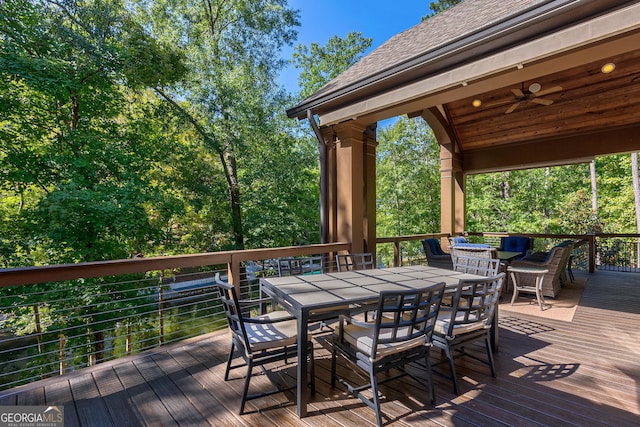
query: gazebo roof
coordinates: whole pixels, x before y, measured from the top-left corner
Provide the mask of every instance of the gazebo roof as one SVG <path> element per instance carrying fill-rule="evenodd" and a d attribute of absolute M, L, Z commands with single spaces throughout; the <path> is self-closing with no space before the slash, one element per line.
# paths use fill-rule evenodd
<path fill-rule="evenodd" d="M 451 143 L 461 155 L 464 170 L 471 173 L 581 160 L 600 154 L 638 150 L 640 145 L 637 139 L 640 112 L 640 1 L 611 0 L 465 0 L 460 4 L 393 37 L 308 98 L 287 111 L 290 117 L 306 118 L 309 111 L 318 116 L 322 127 L 354 120 L 365 125 L 402 114 L 424 117 L 434 130 L 441 144 Z M 615 72 L 608 74 L 600 73 L 601 66 L 608 62 L 616 64 Z M 539 96 L 528 89 L 534 82 L 540 86 Z M 472 107 L 473 99 L 482 102 L 479 107 Z M 518 155 L 514 156 L 513 145 L 518 145 Z M 606 149 L 602 147 L 605 137 L 608 143 Z"/>

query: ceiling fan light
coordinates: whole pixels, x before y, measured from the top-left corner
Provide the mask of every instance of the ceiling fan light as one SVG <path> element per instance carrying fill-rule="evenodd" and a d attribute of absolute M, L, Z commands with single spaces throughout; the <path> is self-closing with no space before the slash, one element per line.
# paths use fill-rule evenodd
<path fill-rule="evenodd" d="M 541 90 L 541 86 L 540 84 L 536 82 L 537 83 L 532 83 L 528 88 L 531 93 L 535 93 Z"/>
<path fill-rule="evenodd" d="M 479 99 L 474 99 L 472 102 L 472 106 L 477 108 L 478 107 L 482 104 L 481 100 Z"/>
<path fill-rule="evenodd" d="M 601 72 L 605 74 L 607 74 L 613 72 L 615 68 L 616 67 L 614 63 L 605 63 L 601 68 Z"/>

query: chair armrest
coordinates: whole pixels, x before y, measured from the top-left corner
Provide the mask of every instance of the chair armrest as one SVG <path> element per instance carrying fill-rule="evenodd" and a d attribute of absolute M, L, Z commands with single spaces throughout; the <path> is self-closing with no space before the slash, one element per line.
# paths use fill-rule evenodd
<path fill-rule="evenodd" d="M 269 312 L 275 311 L 280 309 L 278 303 L 272 298 L 267 296 L 267 297 L 254 298 L 250 299 L 244 299 L 238 301 L 241 307 L 249 307 L 254 306 L 259 307 L 260 314 L 263 315 L 267 314 Z"/>
<path fill-rule="evenodd" d="M 526 260 L 522 259 L 520 260 L 515 260 L 510 264 L 513 266 L 534 266 L 539 267 L 543 266 L 547 264 L 547 262 L 542 261 Z"/>
<path fill-rule="evenodd" d="M 245 323 L 264 324 L 274 324 L 286 321 L 297 319 L 293 316 L 287 316 L 285 317 L 281 317 L 276 319 L 264 318 L 258 318 L 254 317 L 248 318 L 243 318 L 243 319 Z"/>
<path fill-rule="evenodd" d="M 241 304 L 245 304 L 247 305 L 251 304 L 255 304 L 267 302 L 273 302 L 273 299 L 269 297 L 262 297 L 260 298 L 239 300 L 238 302 Z"/>

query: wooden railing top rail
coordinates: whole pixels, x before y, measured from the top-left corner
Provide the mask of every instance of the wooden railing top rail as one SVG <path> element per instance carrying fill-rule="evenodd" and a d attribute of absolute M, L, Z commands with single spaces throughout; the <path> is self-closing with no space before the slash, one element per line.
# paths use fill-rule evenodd
<path fill-rule="evenodd" d="M 241 262 L 252 260 L 256 261 L 280 257 L 347 251 L 351 249 L 351 243 L 347 242 L 273 248 L 266 248 L 182 255 L 126 259 L 68 264 L 0 269 L 0 287 L 31 284 L 119 275 L 171 269 L 228 264 L 234 271 Z M 465 232 L 466 235 L 487 237 L 522 236 L 537 238 L 568 239 L 578 239 L 577 247 L 587 244 L 598 238 L 640 238 L 640 234 L 627 233 L 623 234 L 614 234 L 602 233 L 578 235 L 572 234 L 481 232 Z M 404 241 L 422 240 L 426 238 L 441 238 L 451 236 L 445 232 L 402 236 L 380 237 L 376 239 L 376 243 L 391 243 L 398 244 Z"/>
<path fill-rule="evenodd" d="M 432 233 L 430 234 L 421 234 L 401 236 L 387 237 L 380 237 L 376 238 L 376 243 L 392 243 L 404 241 L 423 240 L 429 238 L 437 238 L 448 237 L 451 235 L 447 233 Z"/>
<path fill-rule="evenodd" d="M 599 237 L 603 236 L 600 234 L 563 234 L 541 233 L 518 233 L 496 232 L 465 232 L 464 234 L 472 236 L 495 237 L 520 236 L 535 238 L 542 238 L 565 239 L 576 239 L 576 238 L 588 240 L 594 236 Z M 621 235 L 611 235 L 616 237 L 623 236 Z"/>
<path fill-rule="evenodd" d="M 351 249 L 351 243 L 345 242 L 265 249 L 254 249 L 171 256 L 164 256 L 145 258 L 139 258 L 69 264 L 40 266 L 0 269 L 0 287 L 41 283 L 127 274 L 169 269 L 196 267 L 210 265 L 232 264 L 252 260 L 260 260 L 280 257 L 343 251 Z"/>

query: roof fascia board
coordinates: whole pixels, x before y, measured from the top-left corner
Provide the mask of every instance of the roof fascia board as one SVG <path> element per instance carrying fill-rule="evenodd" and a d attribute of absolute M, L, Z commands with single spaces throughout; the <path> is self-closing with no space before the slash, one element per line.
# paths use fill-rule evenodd
<path fill-rule="evenodd" d="M 615 38 L 631 32 L 631 38 L 637 39 L 638 35 L 632 33 L 640 29 L 640 4 L 635 4 L 625 8 L 529 42 L 461 66 L 457 68 L 432 76 L 380 94 L 324 114 L 318 112 L 321 126 L 333 124 L 371 114 L 376 111 L 432 96 L 433 98 L 424 108 L 481 93 L 486 90 L 485 85 L 474 86 L 470 83 L 495 75 L 524 68 L 531 64 L 531 77 L 549 74 L 554 71 L 551 63 L 546 63 L 541 67 L 535 67 L 535 63 L 545 58 L 555 56 L 600 42 L 604 47 L 595 46 L 591 54 L 597 59 L 596 55 L 606 58 L 622 52 L 617 52 L 615 46 L 621 44 L 628 45 Z M 519 74 L 510 81 L 504 80 L 500 86 L 520 81 L 524 75 Z M 458 89 L 459 95 L 453 99 L 450 92 L 438 98 L 436 94 Z M 566 67 L 566 58 L 557 60 L 558 67 Z M 575 52 L 574 57 L 577 62 L 582 55 Z M 608 39 L 613 39 L 610 43 L 602 42 Z"/>

